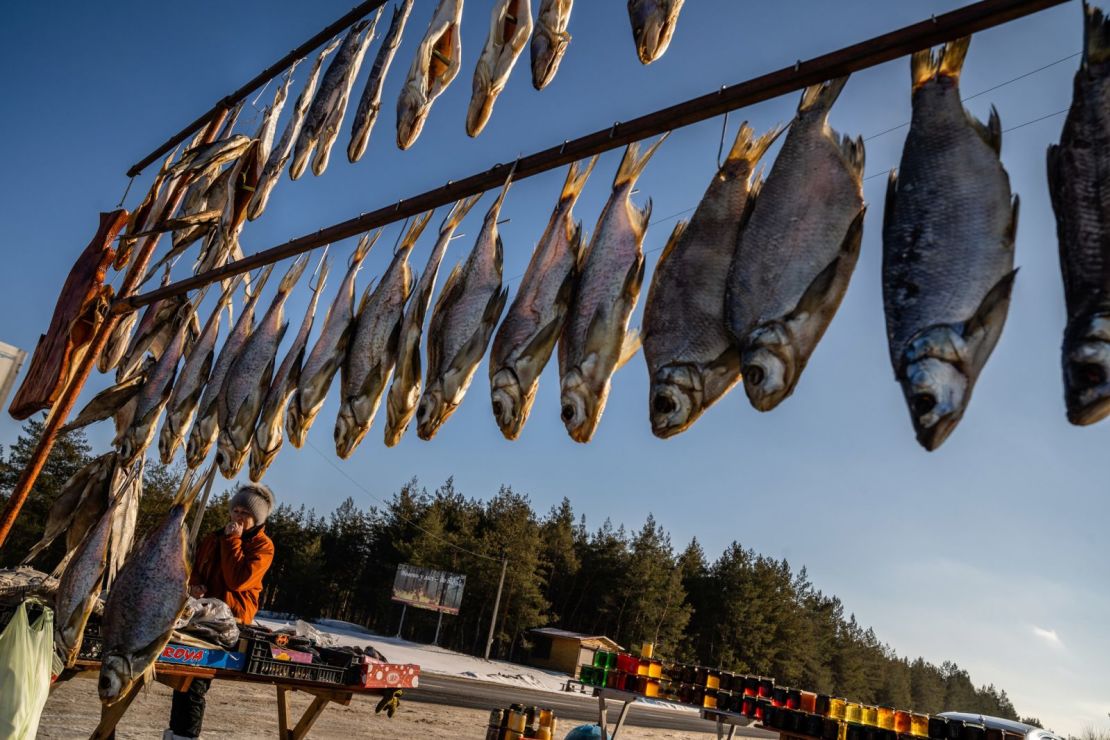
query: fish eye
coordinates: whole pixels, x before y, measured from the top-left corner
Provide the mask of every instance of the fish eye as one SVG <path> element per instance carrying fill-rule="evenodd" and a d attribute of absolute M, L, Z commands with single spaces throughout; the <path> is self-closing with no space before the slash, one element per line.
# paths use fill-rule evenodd
<path fill-rule="evenodd" d="M 765 375 L 763 368 L 757 365 L 753 365 L 745 370 L 744 374 L 751 384 L 758 386 L 763 382 Z"/>
<path fill-rule="evenodd" d="M 563 404 L 561 412 L 561 417 L 563 421 L 568 423 L 574 419 L 575 415 L 575 407 L 571 404 Z"/>
<path fill-rule="evenodd" d="M 1086 363 L 1079 363 L 1073 366 L 1073 375 L 1076 381 L 1076 385 L 1082 388 L 1090 388 L 1098 386 L 1104 383 L 1106 379 L 1105 369 L 1100 364 Z"/>
<path fill-rule="evenodd" d="M 653 408 L 656 413 L 661 414 L 669 414 L 674 412 L 678 408 L 673 399 L 664 394 L 657 394 L 653 401 Z"/>
<path fill-rule="evenodd" d="M 501 417 L 503 412 L 503 405 L 499 400 L 495 400 L 492 404 L 494 416 Z"/>
<path fill-rule="evenodd" d="M 937 402 L 934 396 L 928 393 L 920 393 L 912 395 L 910 403 L 911 407 L 916 416 L 922 416 L 932 411 L 935 407 Z"/>

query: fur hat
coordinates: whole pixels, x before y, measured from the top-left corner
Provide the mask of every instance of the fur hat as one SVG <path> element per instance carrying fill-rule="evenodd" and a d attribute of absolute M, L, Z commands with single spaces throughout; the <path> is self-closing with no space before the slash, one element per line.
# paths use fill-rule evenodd
<path fill-rule="evenodd" d="M 274 505 L 274 494 L 268 486 L 258 483 L 248 483 L 240 486 L 230 500 L 229 509 L 240 506 L 249 510 L 252 514 L 256 525 L 264 524 Z"/>

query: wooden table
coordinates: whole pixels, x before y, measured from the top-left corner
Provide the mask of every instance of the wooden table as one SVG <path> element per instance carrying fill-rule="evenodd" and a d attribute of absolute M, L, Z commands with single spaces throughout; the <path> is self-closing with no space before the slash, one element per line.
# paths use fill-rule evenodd
<path fill-rule="evenodd" d="M 602 740 L 615 740 L 623 726 L 631 707 L 637 700 L 644 699 L 693 708 L 688 705 L 656 697 L 647 697 L 642 694 L 604 687 L 594 687 L 594 695 L 599 701 L 599 718 L 598 723 L 601 729 Z M 718 739 L 734 738 L 736 727 L 749 726 L 755 721 L 742 714 L 707 708 L 701 710 L 700 715 L 703 719 L 715 721 Z M 622 705 L 617 721 L 610 732 L 607 720 L 607 700 L 621 701 Z"/>
<path fill-rule="evenodd" d="M 211 679 L 250 683 L 267 683 L 275 686 L 277 697 L 279 740 L 302 740 L 329 704 L 349 705 L 355 694 L 381 696 L 397 702 L 401 694 L 400 689 L 331 685 L 250 674 L 239 671 L 180 665 L 168 663 L 157 663 L 155 680 L 177 691 L 186 691 L 194 679 Z M 139 679 L 126 695 L 113 705 L 102 707 L 101 721 L 89 740 L 112 740 L 115 736 L 115 729 L 145 681 Z M 313 695 L 313 701 L 296 722 L 291 724 L 288 696 L 290 691 L 300 691 Z M 97 677 L 101 662 L 93 660 L 78 660 L 74 668 L 62 675 L 61 681 L 73 677 Z"/>

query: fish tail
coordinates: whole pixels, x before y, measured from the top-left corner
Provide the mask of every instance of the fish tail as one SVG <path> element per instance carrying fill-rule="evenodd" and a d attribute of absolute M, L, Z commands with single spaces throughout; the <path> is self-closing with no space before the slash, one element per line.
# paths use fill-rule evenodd
<path fill-rule="evenodd" d="M 1093 63 L 1102 63 L 1110 60 L 1110 25 L 1103 11 L 1084 0 L 1084 32 L 1085 36 L 1084 53 L 1084 66 Z"/>
<path fill-rule="evenodd" d="M 945 44 L 938 50 L 928 49 L 916 52 L 911 57 L 911 70 L 914 89 L 937 77 L 944 76 L 958 81 L 972 36 L 965 36 Z"/>
<path fill-rule="evenodd" d="M 441 234 L 448 233 L 454 230 L 458 225 L 466 216 L 473 207 L 481 198 L 484 193 L 480 193 L 468 198 L 461 199 L 454 204 L 442 223 L 440 229 Z"/>
<path fill-rule="evenodd" d="M 279 294 L 288 294 L 300 279 L 308 262 L 308 255 L 304 254 L 297 257 L 279 284 L 278 291 Z"/>
<path fill-rule="evenodd" d="M 198 496 L 205 488 L 210 486 L 218 466 L 217 460 L 214 460 L 206 473 L 196 480 L 195 485 L 190 485 L 184 486 L 178 491 L 170 506 L 182 506 L 187 511 L 196 500 Z"/>
<path fill-rule="evenodd" d="M 787 126 L 777 125 L 759 138 L 754 138 L 754 131 L 745 121 L 740 127 L 733 145 L 726 158 L 725 167 L 731 164 L 743 162 L 753 165 L 759 161 L 777 138 L 786 130 Z"/>
<path fill-rule="evenodd" d="M 509 172 L 496 200 L 492 205 L 487 214 L 486 219 L 497 218 L 512 181 L 518 162 L 514 162 Z"/>
<path fill-rule="evenodd" d="M 582 166 L 583 161 L 578 161 L 571 164 L 568 169 L 567 177 L 560 196 L 560 203 L 575 202 L 580 195 L 600 155 L 596 155 L 588 161 L 583 171 Z"/>
<path fill-rule="evenodd" d="M 434 211 L 429 210 L 419 216 L 411 222 L 408 229 L 400 243 L 394 251 L 395 254 L 410 250 L 414 247 L 428 223 L 429 223 Z"/>
<path fill-rule="evenodd" d="M 848 75 L 807 87 L 804 91 L 798 107 L 798 113 L 816 111 L 827 115 L 838 98 L 848 80 Z"/>
<path fill-rule="evenodd" d="M 327 256 L 327 249 L 322 254 L 314 275 L 315 277 L 315 285 L 309 285 L 313 292 L 313 304 L 325 285 L 329 270 L 329 264 Z M 310 306 L 310 312 L 313 306 Z"/>
<path fill-rule="evenodd" d="M 622 159 L 613 183 L 614 190 L 623 186 L 630 186 L 635 183 L 651 158 L 659 147 L 669 136 L 669 132 L 662 136 L 641 156 L 639 152 L 639 141 L 629 144 Z"/>
<path fill-rule="evenodd" d="M 361 264 L 369 252 L 381 235 L 382 231 L 380 228 L 378 230 L 365 233 L 361 238 L 349 262 L 349 267 L 353 267 Z"/>

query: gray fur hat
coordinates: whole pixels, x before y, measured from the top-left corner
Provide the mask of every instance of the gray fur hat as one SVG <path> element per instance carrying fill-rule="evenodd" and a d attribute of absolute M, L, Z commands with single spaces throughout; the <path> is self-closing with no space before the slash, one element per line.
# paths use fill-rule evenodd
<path fill-rule="evenodd" d="M 229 509 L 239 506 L 250 510 L 257 526 L 263 524 L 268 517 L 274 505 L 275 500 L 274 495 L 269 487 L 260 483 L 245 483 L 240 486 L 230 500 Z"/>

